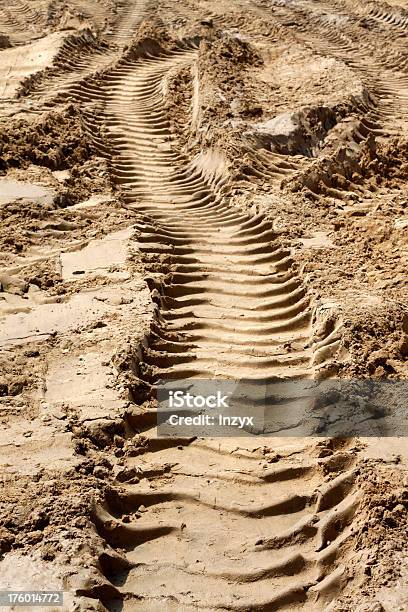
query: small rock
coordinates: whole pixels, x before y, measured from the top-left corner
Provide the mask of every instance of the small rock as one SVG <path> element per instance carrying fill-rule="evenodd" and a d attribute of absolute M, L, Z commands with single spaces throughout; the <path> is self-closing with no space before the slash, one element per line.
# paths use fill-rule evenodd
<path fill-rule="evenodd" d="M 139 481 L 139 477 L 137 476 L 137 472 L 135 468 L 131 468 L 122 470 L 117 474 L 116 479 L 120 482 L 138 483 Z"/>
<path fill-rule="evenodd" d="M 379 366 L 379 368 L 378 366 L 374 372 L 373 377 L 373 378 L 377 379 L 381 379 L 386 377 L 387 374 L 385 369 L 381 366 Z"/>
<path fill-rule="evenodd" d="M 120 436 L 115 434 L 113 440 L 115 445 L 120 448 L 122 448 L 124 445 L 125 440 Z"/>
<path fill-rule="evenodd" d="M 109 472 L 105 467 L 98 465 L 93 469 L 93 475 L 97 478 L 103 479 L 108 477 L 109 476 Z"/>
<path fill-rule="evenodd" d="M 28 350 L 24 352 L 24 355 L 27 357 L 38 357 L 40 354 L 38 350 Z"/>
<path fill-rule="evenodd" d="M 59 420 L 63 420 L 66 419 L 66 414 L 60 409 L 55 408 L 51 413 L 53 417 Z"/>
<path fill-rule="evenodd" d="M 408 335 L 404 333 L 403 333 L 398 343 L 398 348 L 401 355 L 406 356 L 408 355 Z"/>
<path fill-rule="evenodd" d="M 213 19 L 209 18 L 205 18 L 200 20 L 200 24 L 209 27 L 213 28 Z"/>
<path fill-rule="evenodd" d="M 383 349 L 379 349 L 379 350 L 374 351 L 369 355 L 368 359 L 368 363 L 373 364 L 380 365 L 384 365 L 390 356 L 387 351 Z"/>
<path fill-rule="evenodd" d="M 94 323 L 93 327 L 94 329 L 106 327 L 108 325 L 102 321 L 98 321 Z"/>
<path fill-rule="evenodd" d="M 110 305 L 118 306 L 122 305 L 123 302 L 122 301 L 123 298 L 119 296 L 114 296 L 108 300 Z"/>

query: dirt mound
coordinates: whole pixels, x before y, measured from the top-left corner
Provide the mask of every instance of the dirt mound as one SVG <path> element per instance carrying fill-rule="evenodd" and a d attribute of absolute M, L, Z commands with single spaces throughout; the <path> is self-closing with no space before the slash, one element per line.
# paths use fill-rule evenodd
<path fill-rule="evenodd" d="M 81 115 L 78 106 L 71 104 L 44 112 L 40 117 L 29 115 L 18 116 L 0 123 L 0 172 L 4 173 L 19 170 L 28 170 L 32 165 L 47 168 L 53 171 L 71 170 L 71 174 L 64 182 L 65 186 L 70 187 L 72 193 L 76 190 L 84 190 L 84 183 L 92 181 L 92 189 L 98 193 L 110 184 L 106 168 L 106 161 L 97 157 L 91 141 L 83 126 Z M 14 172 L 14 176 L 19 177 L 18 172 Z"/>
<path fill-rule="evenodd" d="M 180 135 L 181 143 L 192 153 L 197 153 L 201 147 L 223 149 L 226 155 L 231 147 L 235 150 L 241 147 L 234 131 L 234 124 L 241 124 L 244 120 L 262 116 L 262 107 L 252 102 L 251 90 L 254 89 L 250 74 L 251 68 L 262 66 L 262 59 L 255 49 L 246 39 L 231 31 L 221 30 L 212 26 L 202 28 L 202 37 L 199 43 L 197 58 L 193 68 L 177 67 L 167 76 L 166 101 L 171 120 Z M 230 160 L 234 157 L 231 153 Z"/>
<path fill-rule="evenodd" d="M 202 131 L 201 146 L 219 148 L 234 142 L 234 122 L 241 123 L 249 118 L 257 118 L 263 115 L 263 108 L 257 103 L 251 71 L 263 64 L 261 56 L 247 40 L 232 32 L 224 31 L 218 31 L 213 33 L 211 38 L 201 41 L 197 63 L 197 76 L 200 86 L 198 131 Z"/>
<path fill-rule="evenodd" d="M 408 310 L 405 304 L 394 304 L 378 304 L 370 309 L 367 303 L 364 308 L 355 308 L 354 317 L 350 316 L 350 310 L 344 324 L 344 335 L 341 344 L 346 348 L 350 359 L 341 365 L 340 374 L 349 378 L 360 377 L 379 379 L 406 379 L 408 372 L 406 362 L 408 354 Z"/>
<path fill-rule="evenodd" d="M 358 185 L 366 186 L 367 190 L 375 191 L 377 187 L 383 185 L 389 188 L 397 188 L 407 177 L 408 169 L 406 160 L 407 150 L 407 141 L 405 137 L 395 137 L 389 141 L 377 143 L 373 136 L 358 147 L 341 145 L 327 147 L 319 158 L 305 169 L 287 180 L 284 185 L 294 192 L 305 188 L 316 194 L 327 195 L 346 199 L 350 197 L 355 199 L 359 192 Z"/>
<path fill-rule="evenodd" d="M 41 470 L 32 477 L 15 479 L 12 475 L 4 476 L 1 487 L 2 505 L 2 516 L 0 520 L 0 555 L 12 550 L 29 549 L 33 552 L 37 548 L 41 548 L 41 555 L 44 560 L 52 561 L 62 549 L 61 540 L 69 533 L 71 537 L 77 537 L 90 521 L 92 507 L 97 489 L 101 488 L 101 482 L 92 476 L 94 465 L 86 459 L 62 479 L 59 474 Z M 41 506 L 38 505 L 38 495 L 41 495 Z"/>
<path fill-rule="evenodd" d="M 406 471 L 399 469 L 399 459 L 397 456 L 394 467 L 381 461 L 368 461 L 363 465 L 358 481 L 362 494 L 360 505 L 361 512 L 351 551 L 351 566 L 359 575 L 359 588 L 353 587 L 352 581 L 345 587 L 342 595 L 327 608 L 331 612 L 342 612 L 352 607 L 360 612 L 398 610 L 406 610 L 408 593 L 406 589 L 406 553 L 405 540 L 408 505 Z"/>
<path fill-rule="evenodd" d="M 17 118 L 12 121 L 4 121 L 0 127 L 0 151 L 1 157 L 0 168 L 3 172 L 10 168 L 23 168 L 33 164 L 44 166 L 54 170 L 64 170 L 75 164 L 82 163 L 91 157 L 92 153 L 89 143 L 84 134 L 78 109 L 70 104 L 60 110 L 52 110 L 36 119 Z"/>

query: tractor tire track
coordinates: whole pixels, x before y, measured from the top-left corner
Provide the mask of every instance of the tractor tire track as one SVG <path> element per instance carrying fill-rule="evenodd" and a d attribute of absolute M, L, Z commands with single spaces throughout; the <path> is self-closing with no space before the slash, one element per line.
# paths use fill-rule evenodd
<path fill-rule="evenodd" d="M 10 33 L 32 20 L 34 33 L 61 19 L 95 20 L 90 28 L 65 37 L 51 67 L 26 79 L 19 93 L 37 113 L 73 100 L 80 112 L 84 131 L 108 167 L 120 194 L 115 204 L 126 212 L 124 223 L 134 223 L 135 260 L 146 272 L 145 280 L 156 306 L 154 321 L 140 346 L 121 345 L 111 364 L 122 370 L 116 383 L 126 401 L 106 423 L 92 412 L 81 427 L 73 425 L 77 454 L 84 454 L 84 476 L 92 470 L 92 489 L 85 512 L 89 518 L 91 500 L 100 495 L 90 523 L 74 522 L 95 539 L 82 560 L 74 563 L 82 575 L 74 585 L 75 596 L 99 600 L 107 610 L 155 612 L 161 610 L 327 610 L 350 579 L 349 559 L 356 567 L 356 533 L 360 528 L 361 476 L 356 441 L 325 438 L 306 437 L 304 396 L 270 397 L 262 428 L 245 430 L 245 437 L 159 437 L 154 393 L 159 381 L 204 379 L 264 382 L 307 380 L 329 375 L 332 356 L 342 359 L 341 322 L 320 310 L 292 256 L 288 232 L 283 239 L 266 216 L 239 208 L 239 181 L 249 179 L 248 193 L 256 192 L 259 180 L 270 185 L 314 171 L 312 156 L 326 160 L 325 137 L 303 155 L 286 155 L 251 147 L 250 137 L 238 179 L 227 175 L 221 156 L 209 149 L 190 157 L 169 118 L 166 103 L 174 75 L 193 79 L 192 124 L 199 123 L 201 77 L 196 38 L 171 46 L 177 21 L 171 23 L 165 49 L 155 40 L 163 35 L 156 26 L 137 29 L 145 15 L 153 17 L 152 4 L 146 0 L 124 0 L 115 5 L 76 0 L 70 5 L 48 4 L 48 13 L 19 0 L 2 17 Z M 364 93 L 347 107 L 354 120 L 339 122 L 334 148 L 348 142 L 356 156 L 378 138 L 393 136 L 408 127 L 408 56 L 404 46 L 405 16 L 374 5 L 338 0 L 332 3 L 303 0 L 260 0 L 251 8 L 273 24 L 264 37 L 275 36 L 281 26 L 292 28 L 305 47 L 341 60 L 362 76 Z M 336 188 L 323 175 L 323 194 L 337 198 L 354 189 L 365 196 L 368 191 L 359 177 Z M 312 419 L 341 420 L 337 412 L 316 402 Z M 256 412 L 257 405 L 246 397 L 240 402 L 246 413 Z M 210 38 L 213 20 L 205 18 L 199 31 Z M 390 48 L 382 47 L 389 31 Z M 289 413 L 294 423 L 285 426 Z M 102 357 L 111 349 L 100 348 Z"/>
<path fill-rule="evenodd" d="M 224 441 L 156 438 L 155 411 L 138 411 L 130 416 L 128 424 L 134 432 L 143 432 L 145 443 L 143 454 L 125 461 L 125 467 L 104 505 L 95 510 L 96 528 L 112 547 L 124 549 L 121 561 L 113 556 L 104 562 L 104 575 L 110 587 L 98 595 L 108 609 L 115 609 L 116 600 L 123 600 L 123 610 L 193 609 L 276 610 L 295 605 L 310 610 L 310 602 L 332 596 L 341 583 L 343 571 L 337 560 L 342 543 L 351 534 L 351 525 L 358 500 L 353 491 L 354 476 L 352 454 L 328 441 L 330 460 L 342 475 L 326 486 L 315 443 L 303 439 L 275 442 L 283 458 L 278 469 L 269 469 L 268 458 L 260 448 L 272 439 L 250 438 Z M 292 261 L 289 250 L 281 245 L 262 215 L 251 216 L 231 206 L 221 177 L 209 173 L 180 154 L 163 106 L 163 79 L 175 66 L 193 62 L 197 51 L 187 45 L 169 53 L 152 46 L 135 59 L 124 59 L 106 75 L 104 88 L 89 86 L 86 94 L 98 104 L 99 114 L 84 113 L 89 134 L 95 134 L 98 126 L 103 125 L 106 141 L 96 136 L 94 145 L 109 156 L 113 174 L 124 191 L 127 207 L 143 213 L 145 220 L 137 225 L 140 246 L 146 269 L 154 275 L 169 270 L 160 284 L 160 310 L 139 365 L 139 376 L 150 385 L 162 378 L 291 379 L 312 377 L 315 346 L 310 343 L 313 306 Z M 321 345 L 329 360 L 331 340 L 329 336 Z"/>
<path fill-rule="evenodd" d="M 83 95 L 88 82 L 93 76 L 101 73 L 120 59 L 123 49 L 131 40 L 135 33 L 137 27 L 142 19 L 147 6 L 146 0 L 139 0 L 135 3 L 128 1 L 124 2 L 118 7 L 113 28 L 103 33 L 96 34 L 87 29 L 77 34 L 68 36 L 55 58 L 51 67 L 33 75 L 24 81 L 21 86 L 19 92 L 20 97 L 28 95 L 43 107 L 52 107 L 59 102 L 64 102 L 69 97 L 76 100 L 79 92 Z M 107 21 L 108 8 L 98 5 L 95 9 L 93 17 L 96 22 L 102 21 L 102 15 Z"/>

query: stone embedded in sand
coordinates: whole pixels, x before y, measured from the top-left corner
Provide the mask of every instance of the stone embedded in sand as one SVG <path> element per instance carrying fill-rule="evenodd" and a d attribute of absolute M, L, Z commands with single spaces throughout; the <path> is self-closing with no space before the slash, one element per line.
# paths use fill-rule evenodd
<path fill-rule="evenodd" d="M 256 126 L 260 132 L 274 137 L 289 138 L 299 126 L 295 113 L 288 112 L 277 116 L 270 120 L 262 124 Z"/>
<path fill-rule="evenodd" d="M 332 108 L 323 106 L 305 107 L 293 112 L 283 113 L 263 123 L 255 124 L 252 129 L 245 133 L 244 136 L 255 142 L 260 148 L 264 148 L 284 154 L 291 155 L 304 155 L 310 157 L 315 156 L 320 145 L 330 129 L 336 125 L 337 121 L 336 114 Z"/>

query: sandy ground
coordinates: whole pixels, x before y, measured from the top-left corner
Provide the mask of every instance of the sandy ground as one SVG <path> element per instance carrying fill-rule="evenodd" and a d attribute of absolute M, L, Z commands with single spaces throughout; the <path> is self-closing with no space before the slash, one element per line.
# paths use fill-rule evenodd
<path fill-rule="evenodd" d="M 407 62 L 408 3 L 340 0 L 242 0 L 232 3 L 209 0 L 99 0 L 19 1 L 12 4 L 0 0 L 0 487 L 0 590 L 64 590 L 64 610 L 154 611 L 225 610 L 303 610 L 393 612 L 408 610 L 407 563 L 408 484 L 405 416 L 408 343 L 407 271 L 408 257 L 408 83 Z M 155 385 L 161 379 L 224 379 L 375 382 L 382 391 L 374 408 L 357 394 L 347 435 L 336 435 L 337 403 L 317 407 L 330 428 L 326 436 L 308 435 L 301 401 L 274 399 L 261 434 L 241 437 L 163 437 L 157 434 Z M 368 438 L 361 426 L 370 408 L 377 424 Z M 392 383 L 399 391 L 398 402 L 384 391 Z"/>

